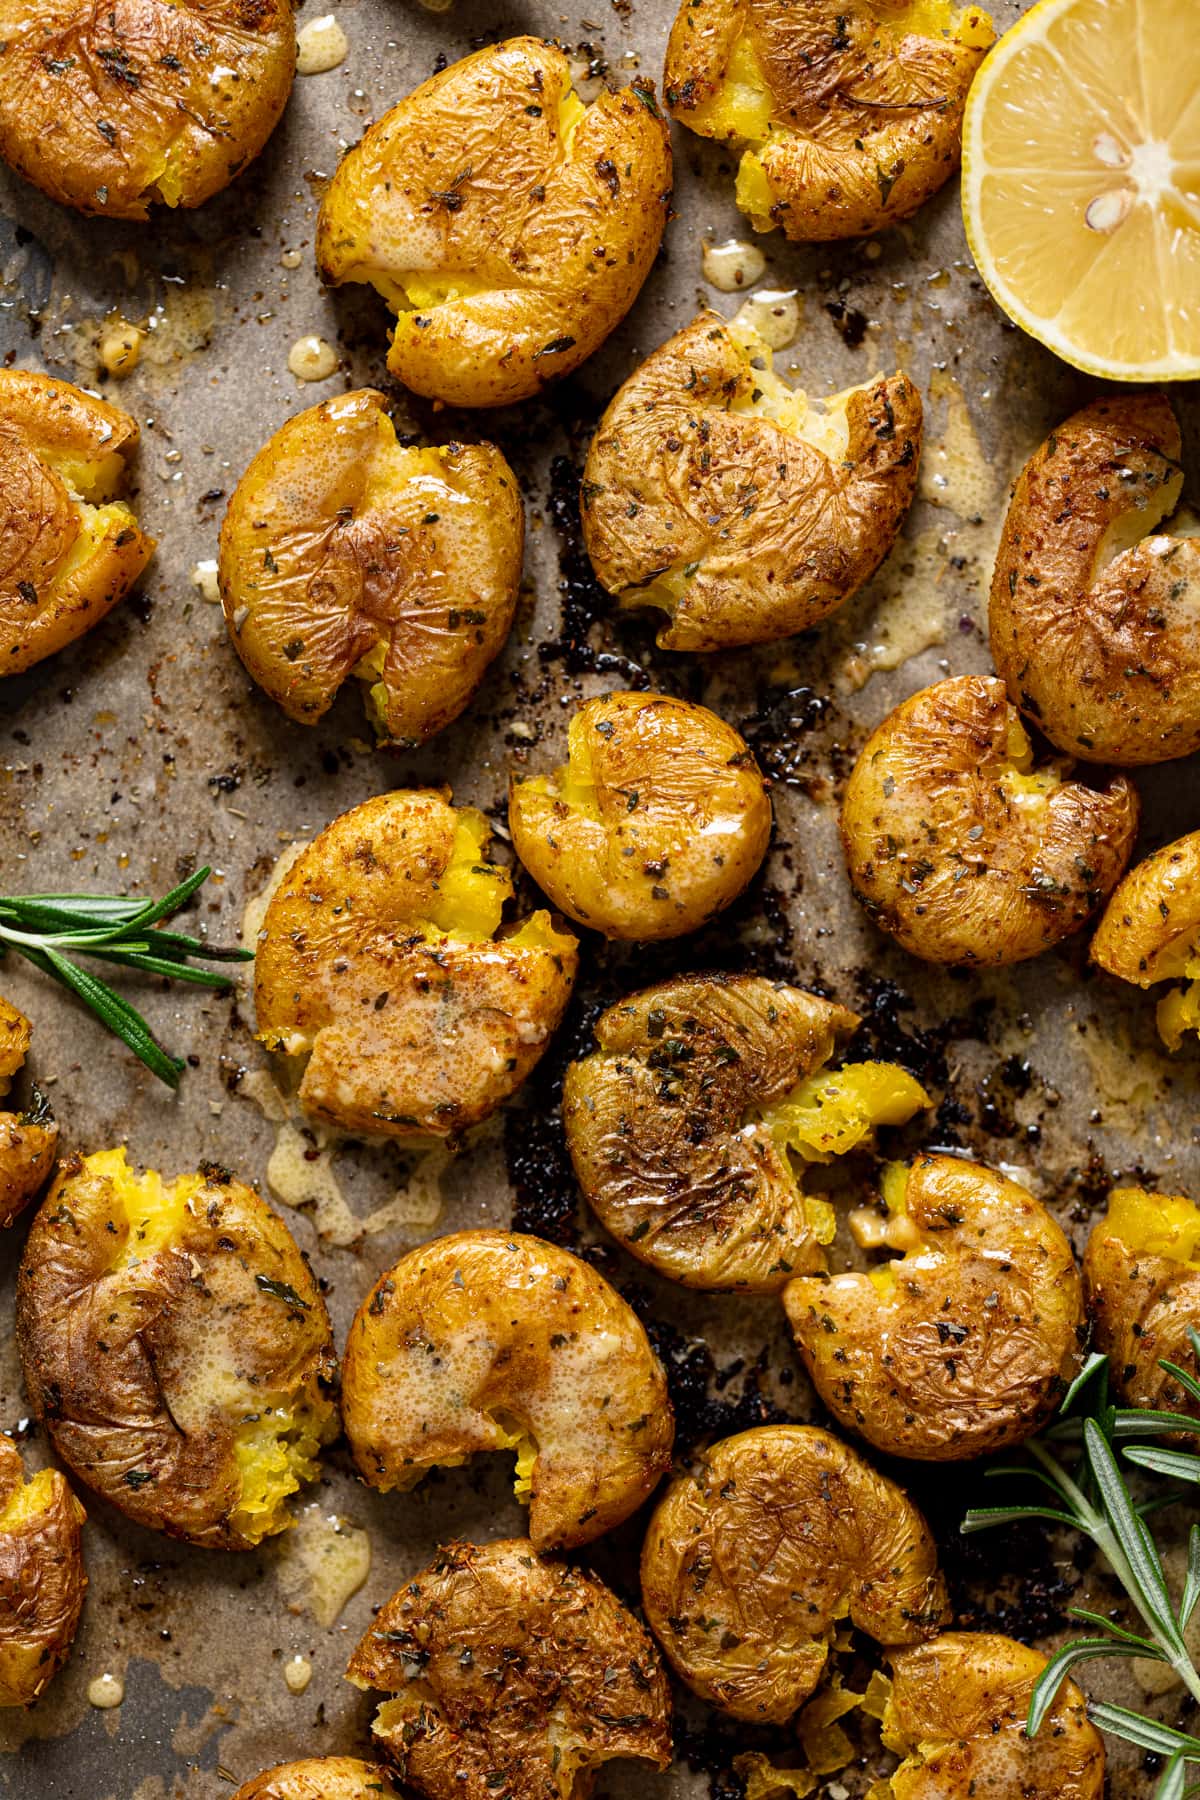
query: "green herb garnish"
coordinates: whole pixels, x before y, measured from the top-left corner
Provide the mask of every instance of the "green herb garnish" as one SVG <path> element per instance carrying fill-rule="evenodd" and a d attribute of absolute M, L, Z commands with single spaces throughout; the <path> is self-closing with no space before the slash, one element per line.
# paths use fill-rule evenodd
<path fill-rule="evenodd" d="M 1180 1413 L 1112 1406 L 1108 1394 L 1108 1358 L 1093 1352 L 1065 1396 L 1058 1421 L 1022 1447 L 1028 1462 L 990 1468 L 989 1476 L 1021 1476 L 1038 1482 L 1046 1495 L 1034 1503 L 973 1509 L 960 1527 L 965 1534 L 1020 1520 L 1042 1520 L 1084 1532 L 1103 1554 L 1139 1616 L 1145 1631 L 1129 1630 L 1101 1614 L 1073 1607 L 1069 1614 L 1098 1633 L 1076 1639 L 1053 1656 L 1031 1692 L 1025 1731 L 1033 1737 L 1045 1721 L 1064 1678 L 1076 1663 L 1107 1657 L 1148 1659 L 1168 1664 L 1194 1699 L 1200 1702 L 1200 1674 L 1183 1636 L 1200 1597 L 1200 1524 L 1190 1527 L 1186 1578 L 1178 1604 L 1171 1598 L 1161 1555 L 1146 1520 L 1200 1484 L 1200 1454 L 1138 1441 L 1175 1433 L 1200 1437 L 1200 1420 Z M 1119 1706 L 1090 1701 L 1088 1712 L 1097 1727 L 1166 1759 L 1154 1800 L 1178 1800 L 1197 1789 L 1187 1766 L 1200 1766 L 1200 1738 Z M 1200 1402 L 1200 1381 L 1169 1361 L 1160 1364 L 1194 1401 Z M 1132 1491 L 1121 1469 L 1120 1458 L 1158 1479 Z M 1191 1345 L 1200 1363 L 1200 1334 L 1189 1326 Z"/>
<path fill-rule="evenodd" d="M 147 902 L 121 896 L 70 894 L 0 896 L 0 954 L 11 949 L 72 992 L 165 1084 L 176 1089 L 186 1063 L 162 1050 L 142 1015 L 107 983 L 74 960 L 79 956 L 213 989 L 228 989 L 234 978 L 216 971 L 192 966 L 192 958 L 223 962 L 249 961 L 253 953 L 239 948 L 219 948 L 187 934 L 157 929 L 159 923 L 180 910 L 212 873 L 206 865 L 159 900 Z"/>

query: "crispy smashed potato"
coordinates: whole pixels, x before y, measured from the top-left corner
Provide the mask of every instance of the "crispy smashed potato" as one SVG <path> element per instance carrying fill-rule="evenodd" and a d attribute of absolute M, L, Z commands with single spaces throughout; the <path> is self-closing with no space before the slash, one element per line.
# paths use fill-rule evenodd
<path fill-rule="evenodd" d="M 904 1256 L 869 1271 L 797 1278 L 785 1289 L 784 1302 L 798 1348 L 819 1395 L 835 1418 L 883 1451 L 913 1459 L 956 1460 L 981 1456 L 1025 1440 L 1050 1416 L 1075 1371 L 1084 1333 L 1081 1282 L 1069 1241 L 1043 1206 L 1025 1188 L 977 1164 L 948 1156 L 921 1156 L 908 1169 L 893 1164 L 883 1185 L 890 1213 L 906 1222 L 912 1237 Z"/>
<path fill-rule="evenodd" d="M 156 1172 L 134 1173 L 122 1148 L 66 1159 L 32 1226 L 17 1282 L 17 1336 L 30 1398 L 58 1454 L 73 1473 L 134 1520 L 206 1548 L 245 1549 L 290 1525 L 287 1497 L 317 1476 L 319 1451 L 339 1430 L 333 1391 L 337 1370 L 326 1308 L 314 1277 L 282 1221 L 258 1195 L 214 1164 L 167 1184 Z"/>
<path fill-rule="evenodd" d="M 530 1506 L 530 1535 L 538 1549 L 571 1547 L 591 1541 L 636 1511 L 670 1465 L 674 1427 L 664 1374 L 636 1315 L 596 1271 L 569 1252 L 530 1236 L 480 1230 L 450 1234 L 411 1252 L 383 1276 L 359 1309 L 349 1335 L 343 1373 L 345 1430 L 363 1479 L 383 1491 L 412 1488 L 434 1466 L 456 1466 L 477 1452 L 516 1449 L 516 1495 Z"/>
<path fill-rule="evenodd" d="M 381 1765 L 367 1763 L 355 1758 L 338 1756 L 308 1759 L 278 1766 L 263 1773 L 238 1789 L 231 1800 L 389 1800 L 396 1792 L 389 1775 Z"/>
<path fill-rule="evenodd" d="M 573 919 L 614 939 L 652 940 L 679 936 L 698 928 L 732 902 L 749 883 L 766 853 L 773 820 L 764 780 L 747 745 L 737 732 L 704 707 L 658 694 L 613 693 L 588 702 L 573 715 L 568 732 L 568 763 L 549 775 L 511 780 L 508 819 L 517 856 L 554 903 Z"/>
<path fill-rule="evenodd" d="M 1159 535 L 1157 528 L 1174 510 L 1182 491 L 1181 436 L 1171 404 L 1162 393 L 1128 393 L 1099 399 L 1060 425 L 1029 459 L 1016 482 L 997 557 L 989 602 L 992 656 L 1012 698 L 1058 748 L 1081 759 L 1127 766 L 1154 763 L 1189 754 L 1200 747 L 1200 539 Z"/>
<path fill-rule="evenodd" d="M 879 1062 L 852 1063 L 832 1072 L 825 1066 L 858 1023 L 857 1016 L 826 1000 L 780 983 L 746 975 L 677 978 L 613 1005 L 596 1022 L 597 1051 L 567 1068 L 562 1113 L 570 1153 L 583 1194 L 603 1225 L 632 1253 L 664 1275 L 703 1290 L 779 1291 L 794 1273 L 825 1268 L 822 1246 L 832 1241 L 836 1219 L 830 1203 L 804 1191 L 802 1166 L 844 1154 L 870 1137 L 876 1124 L 901 1124 L 930 1100 L 903 1069 Z"/>
<path fill-rule="evenodd" d="M 974 4 L 957 11 L 951 0 L 805 0 L 801 6 L 778 6 L 770 0 L 683 0 L 670 35 L 663 81 L 670 112 L 692 131 L 742 150 L 735 201 L 759 232 L 781 227 L 793 241 L 821 241 L 863 235 L 905 220 L 951 176 L 960 161 L 962 111 L 973 74 L 994 36 L 989 16 Z"/>
<path fill-rule="evenodd" d="M 592 1790 L 591 1773 L 614 1758 L 636 1758 L 665 1769 L 671 1761 L 670 1696 L 666 1677 L 649 1634 L 601 1582 L 582 1570 L 543 1560 L 528 1540 L 512 1539 L 482 1545 L 452 1544 L 385 1603 L 349 1662 L 348 1680 L 390 1694 L 376 1713 L 372 1733 L 395 1761 L 402 1781 L 428 1800 L 580 1800 Z"/>
<path fill-rule="evenodd" d="M 893 545 L 915 489 L 922 430 L 921 396 L 903 374 L 871 381 L 815 404 L 773 374 L 770 348 L 754 332 L 709 312 L 675 335 L 636 370 L 611 401 L 592 440 L 581 489 L 584 541 L 600 582 L 627 607 L 657 607 L 668 615 L 657 641 L 665 649 L 703 651 L 771 641 L 807 629 L 837 609 L 870 577 Z"/>
<path fill-rule="evenodd" d="M 1033 1686 L 1047 1665 L 1044 1656 L 1001 1634 L 949 1632 L 891 1657 L 893 1687 L 883 1722 L 884 1742 L 905 1759 L 889 1780 L 871 1790 L 870 1800 L 1016 1800 L 1103 1800 L 1105 1755 L 1102 1738 L 1088 1718 L 1085 1697 L 1070 1679 L 1064 1682 L 1039 1732 L 1031 1740 L 1024 1731 Z"/>
<path fill-rule="evenodd" d="M 1116 886 L 1090 945 L 1090 959 L 1112 976 L 1143 988 L 1167 981 L 1178 983 L 1157 1004 L 1157 1028 L 1168 1049 L 1178 1050 L 1187 1031 L 1200 1032 L 1200 830 L 1177 839 L 1137 864 Z"/>
<path fill-rule="evenodd" d="M 62 1474 L 46 1468 L 26 1481 L 20 1454 L 13 1440 L 0 1433 L 0 1707 L 24 1706 L 36 1699 L 67 1659 L 79 1622 L 87 1584 L 80 1534 L 86 1514 Z"/>
<path fill-rule="evenodd" d="M 235 648 L 253 677 L 297 722 L 313 723 L 326 713 L 343 681 L 352 673 L 364 681 L 367 706 L 380 739 L 415 746 L 459 716 L 508 634 L 521 578 L 524 520 L 517 482 L 502 454 L 492 446 L 401 447 L 379 392 L 367 388 L 312 407 L 287 422 L 255 457 L 232 497 L 221 531 L 220 580 L 225 619 Z"/>
<path fill-rule="evenodd" d="M 28 371 L 0 369 L 0 676 L 19 673 L 83 636 L 129 592 L 150 559 L 155 542 L 142 532 L 129 505 L 122 499 L 139 436 L 137 425 L 124 411 L 68 383 Z"/>
<path fill-rule="evenodd" d="M 52 1109 L 44 1094 L 34 1085 L 27 1103 L 20 1112 L 0 1111 L 0 1229 L 10 1227 L 47 1180 L 53 1166 L 59 1133 Z M 0 996 L 0 1097 L 7 1094 L 28 1053 L 32 1032 L 30 1022 L 13 1006 Z"/>
<path fill-rule="evenodd" d="M 448 1137 L 483 1119 L 513 1093 L 538 1061 L 566 1008 L 577 966 L 577 942 L 541 910 L 499 937 L 502 912 L 513 891 L 509 872 L 485 856 L 491 826 L 475 808 L 452 808 L 447 794 L 432 790 L 401 790 L 372 798 L 335 819 L 300 855 L 269 903 L 258 941 L 254 980 L 259 1039 L 271 1050 L 307 1060 L 297 1095 L 308 1116 L 344 1129 L 392 1137 Z"/>
<path fill-rule="evenodd" d="M 725 1440 L 703 1454 L 695 1471 L 675 1481 L 655 1510 L 642 1552 L 642 1594 L 647 1618 L 677 1674 L 700 1696 L 745 1721 L 783 1723 L 808 1698 L 822 1676 L 836 1624 L 845 1618 L 884 1645 L 910 1645 L 938 1630 L 950 1613 L 929 1527 L 903 1493 L 832 1435 L 812 1427 L 787 1425 L 752 1429 Z"/>
<path fill-rule="evenodd" d="M 0 155 L 51 198 L 89 214 L 145 220 L 152 204 L 194 208 L 227 186 L 262 149 L 283 112 L 295 75 L 296 41 L 293 0 L 63 0 L 0 0 Z"/>
<path fill-rule="evenodd" d="M 978 675 L 945 680 L 910 697 L 882 722 L 861 752 L 845 791 L 841 828 L 848 870 L 857 897 L 873 920 L 912 954 L 933 963 L 998 966 L 1034 957 L 1080 928 L 1116 884 L 1132 853 L 1139 815 L 1138 795 L 1128 779 L 1119 775 L 1097 789 L 1069 779 L 1071 765 L 1057 760 L 1036 767 L 1032 746 L 999 680 Z"/>
<path fill-rule="evenodd" d="M 1186 1197 L 1119 1188 L 1110 1195 L 1107 1213 L 1093 1228 L 1084 1255 L 1084 1277 L 1097 1348 L 1108 1355 L 1114 1384 L 1128 1405 L 1170 1411 L 1200 1418 L 1200 1406 L 1161 1364 L 1164 1359 L 1197 1379 L 1200 1373 L 1188 1329 L 1200 1329 L 1200 1207 Z"/>
<path fill-rule="evenodd" d="M 328 283 L 370 282 L 398 315 L 387 362 L 391 373 L 419 393 L 462 406 L 497 406 L 527 398 L 592 354 L 629 309 L 649 271 L 665 228 L 672 176 L 668 129 L 648 83 L 601 95 L 586 109 L 573 91 L 567 59 L 557 47 L 530 36 L 481 49 L 426 81 L 374 124 L 342 161 L 320 210 L 317 263 Z"/>

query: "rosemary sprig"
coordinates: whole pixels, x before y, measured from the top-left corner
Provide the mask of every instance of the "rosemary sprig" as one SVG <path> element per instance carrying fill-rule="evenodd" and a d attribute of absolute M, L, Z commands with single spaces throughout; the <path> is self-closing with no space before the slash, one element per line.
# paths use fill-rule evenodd
<path fill-rule="evenodd" d="M 205 865 L 159 900 L 145 901 L 108 895 L 64 894 L 0 896 L 0 954 L 11 949 L 75 994 L 164 1084 L 176 1089 L 186 1063 L 162 1049 L 141 1014 L 106 982 L 74 960 L 78 956 L 218 990 L 232 986 L 232 975 L 192 965 L 195 957 L 211 962 L 240 962 L 253 956 L 249 950 L 212 946 L 195 936 L 158 928 L 185 905 L 212 873 Z"/>
<path fill-rule="evenodd" d="M 1200 1599 L 1200 1524 L 1190 1528 L 1186 1582 L 1177 1606 L 1171 1598 L 1160 1553 L 1146 1519 L 1187 1492 L 1174 1483 L 1200 1484 L 1200 1454 L 1135 1441 L 1174 1432 L 1200 1436 L 1200 1420 L 1174 1411 L 1115 1407 L 1109 1402 L 1107 1357 L 1093 1353 L 1066 1394 L 1058 1421 L 1024 1446 L 1027 1462 L 990 1468 L 988 1476 L 1032 1479 L 1050 1499 L 971 1510 L 960 1527 L 965 1534 L 1020 1520 L 1039 1519 L 1084 1532 L 1102 1552 L 1139 1615 L 1145 1632 L 1132 1631 L 1099 1614 L 1073 1607 L 1069 1615 L 1097 1632 L 1065 1645 L 1049 1662 L 1033 1689 L 1025 1728 L 1031 1737 L 1041 1727 L 1067 1674 L 1077 1663 L 1107 1657 L 1140 1658 L 1168 1663 L 1190 1694 L 1200 1702 L 1200 1675 L 1183 1635 Z M 1196 1787 L 1194 1769 L 1200 1765 L 1200 1738 L 1122 1707 L 1092 1702 L 1088 1712 L 1099 1728 L 1166 1759 L 1154 1800 L 1179 1800 Z M 1169 1484 L 1135 1499 L 1121 1469 L 1118 1457 Z M 1194 1399 L 1200 1402 L 1200 1382 L 1174 1363 L 1159 1364 Z M 1069 1469 L 1057 1450 L 1062 1444 L 1078 1458 Z M 1200 1335 L 1189 1326 L 1191 1345 L 1200 1361 Z"/>

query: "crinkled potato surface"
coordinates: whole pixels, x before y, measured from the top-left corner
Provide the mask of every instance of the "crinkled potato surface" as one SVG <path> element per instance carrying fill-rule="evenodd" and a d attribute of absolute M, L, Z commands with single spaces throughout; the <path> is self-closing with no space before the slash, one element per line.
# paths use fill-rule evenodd
<path fill-rule="evenodd" d="M 1135 865 L 1115 888 L 1091 942 L 1090 959 L 1107 973 L 1143 988 L 1165 981 L 1186 983 L 1172 988 L 1157 1004 L 1157 1027 L 1169 1049 L 1178 1050 L 1188 1030 L 1200 1030 L 1200 832 L 1193 832 L 1167 845 Z"/>
<path fill-rule="evenodd" d="M 389 1800 L 396 1792 L 389 1775 L 382 1766 L 349 1757 L 319 1757 L 280 1765 L 263 1773 L 237 1790 L 231 1800 Z"/>
<path fill-rule="evenodd" d="M 35 1085 L 22 1111 L 0 1111 L 0 1229 L 11 1226 L 47 1180 L 54 1163 L 60 1131 L 47 1098 Z M 0 1095 L 5 1095 L 24 1062 L 33 1036 L 30 1022 L 10 1003 L 0 996 Z"/>
<path fill-rule="evenodd" d="M 815 403 L 773 374 L 770 348 L 752 331 L 708 312 L 671 338 L 635 370 L 610 403 L 591 442 L 581 491 L 584 540 L 598 577 L 625 607 L 656 607 L 668 615 L 657 639 L 662 648 L 697 652 L 767 642 L 808 629 L 837 609 L 868 579 L 891 549 L 915 490 L 922 433 L 920 394 L 903 374 L 875 379 Z"/>
<path fill-rule="evenodd" d="M 363 680 L 365 702 L 380 739 L 415 746 L 449 723 L 463 710 L 511 627 L 521 575 L 524 528 L 523 507 L 515 477 L 501 453 L 490 445 L 400 446 L 382 394 L 366 388 L 314 406 L 288 421 L 253 459 L 230 501 L 221 532 L 220 580 L 223 608 L 232 643 L 253 678 L 299 723 L 313 723 L 326 713 L 343 681 L 352 674 Z"/>
<path fill-rule="evenodd" d="M 81 1541 L 85 1513 L 62 1474 L 47 1468 L 26 1479 L 20 1453 L 11 1439 L 0 1433 L 0 1707 L 24 1706 L 38 1697 L 65 1662 L 77 1630 L 87 1585 Z"/>
<path fill-rule="evenodd" d="M 1093 1225 L 1084 1256 L 1084 1276 L 1096 1347 L 1109 1356 L 1113 1383 L 1127 1405 L 1200 1416 L 1200 1406 L 1178 1380 L 1160 1366 L 1165 1359 L 1196 1379 L 1200 1371 L 1188 1331 L 1200 1328 L 1200 1209 L 1190 1198 L 1121 1187 L 1110 1194 L 1107 1214 Z"/>
<path fill-rule="evenodd" d="M 397 316 L 387 363 L 392 374 L 419 393 L 460 406 L 498 406 L 527 398 L 589 357 L 627 312 L 650 270 L 666 224 L 672 177 L 668 128 L 650 86 L 639 81 L 617 93 L 604 92 L 586 109 L 573 91 L 567 58 L 555 45 L 525 35 L 479 50 L 426 81 L 379 119 L 343 159 L 320 210 L 317 263 L 327 282 L 374 284 Z"/>

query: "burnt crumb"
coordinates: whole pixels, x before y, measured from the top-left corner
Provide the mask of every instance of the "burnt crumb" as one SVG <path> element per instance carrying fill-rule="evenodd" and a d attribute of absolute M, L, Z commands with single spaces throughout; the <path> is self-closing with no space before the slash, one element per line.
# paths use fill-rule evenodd
<path fill-rule="evenodd" d="M 825 303 L 824 309 L 834 322 L 847 347 L 854 349 L 860 346 L 864 339 L 869 322 L 867 316 L 857 308 L 847 305 L 843 300 L 836 300 Z"/>
<path fill-rule="evenodd" d="M 568 1064 L 592 1051 L 594 1022 L 616 994 L 603 998 L 576 993 L 552 1050 L 523 1085 L 524 1105 L 510 1107 L 504 1115 L 504 1148 L 507 1176 L 514 1195 L 511 1228 L 578 1251 L 580 1245 L 580 1198 L 565 1139 L 561 1109 L 564 1076 Z"/>
<path fill-rule="evenodd" d="M 739 1357 L 725 1367 L 718 1367 L 707 1344 L 702 1339 L 691 1337 L 649 1312 L 649 1296 L 635 1284 L 621 1284 L 621 1292 L 641 1318 L 654 1349 L 663 1365 L 676 1420 L 675 1456 L 685 1458 L 698 1447 L 757 1426 L 800 1421 L 800 1416 L 781 1407 L 771 1393 L 770 1353 L 766 1345 L 747 1368 Z"/>
<path fill-rule="evenodd" d="M 810 687 L 801 686 L 791 689 L 769 688 L 759 697 L 759 710 L 739 723 L 738 728 L 752 749 L 763 772 L 773 781 L 793 786 L 805 786 L 813 773 L 813 746 L 803 741 L 826 723 L 832 710 L 832 701 Z"/>
<path fill-rule="evenodd" d="M 598 648 L 592 641 L 593 627 L 612 616 L 615 604 L 596 579 L 583 542 L 579 506 L 581 471 L 567 456 L 560 455 L 551 459 L 548 510 L 559 541 L 560 591 L 562 598 L 562 627 L 559 639 L 539 645 L 539 655 L 543 662 L 561 662 L 568 674 L 612 674 L 632 689 L 646 690 L 655 685 L 646 670 L 637 662 L 621 654 Z"/>

